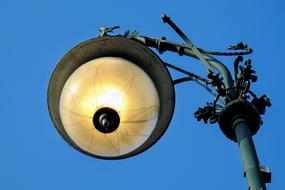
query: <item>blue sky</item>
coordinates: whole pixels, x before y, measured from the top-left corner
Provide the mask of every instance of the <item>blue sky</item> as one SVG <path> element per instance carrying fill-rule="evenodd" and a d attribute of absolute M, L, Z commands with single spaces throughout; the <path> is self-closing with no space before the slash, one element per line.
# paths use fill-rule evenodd
<path fill-rule="evenodd" d="M 180 0 L 172 1 L 100 1 L 46 0 L 38 1 L 34 0 L 20 1 L 2 1 L 0 9 L 1 67 L 0 83 L 2 88 L 0 95 L 1 100 L 1 124 L 0 189 L 10 190 L 81 189 L 137 189 L 221 189 L 247 189 L 246 181 L 242 176 L 243 170 L 237 145 L 224 137 L 217 125 L 205 125 L 193 119 L 193 114 L 197 108 L 212 100 L 211 96 L 195 84 L 189 83 L 176 86 L 176 106 L 174 116 L 168 130 L 158 143 L 147 151 L 135 157 L 117 161 L 108 161 L 91 158 L 79 153 L 64 142 L 53 126 L 49 117 L 46 100 L 47 87 L 50 76 L 59 59 L 71 48 L 80 42 L 97 36 L 99 26 L 121 25 L 120 33 L 128 29 L 140 31 L 142 35 L 159 37 L 164 36 L 171 40 L 181 42 L 180 38 L 166 25 L 159 19 L 162 13 L 168 14 L 199 48 L 222 50 L 227 46 L 244 40 L 255 51 L 250 57 L 259 77 L 258 82 L 251 88 L 260 96 L 265 93 L 271 98 L 273 105 L 263 117 L 264 124 L 259 132 L 254 138 L 261 163 L 271 167 L 273 174 L 272 183 L 268 185 L 268 189 L 280 189 L 284 180 L 284 164 L 285 156 L 283 135 L 285 131 L 283 126 L 284 104 L 283 95 L 285 88 L 283 83 L 284 71 L 284 23 L 285 17 L 283 1 L 246 0 L 236 1 L 217 0 L 185 1 Z M 198 61 L 170 53 L 160 56 L 166 61 L 180 65 L 193 72 L 201 74 L 206 70 Z M 221 59 L 232 69 L 233 59 Z M 180 76 L 173 72 L 173 78 Z"/>

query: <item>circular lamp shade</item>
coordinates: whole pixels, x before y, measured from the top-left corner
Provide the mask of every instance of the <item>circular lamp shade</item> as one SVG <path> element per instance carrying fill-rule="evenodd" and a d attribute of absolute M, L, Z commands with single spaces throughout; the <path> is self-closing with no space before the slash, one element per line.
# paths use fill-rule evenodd
<path fill-rule="evenodd" d="M 163 134 L 166 130 L 171 120 L 174 108 L 174 91 L 171 78 L 167 70 L 158 56 L 145 46 L 133 40 L 117 36 L 118 37 L 102 37 L 89 40 L 82 43 L 72 49 L 64 56 L 55 69 L 50 80 L 48 91 L 48 104 L 50 115 L 55 126 L 64 139 L 72 146 L 78 150 L 90 156 L 107 159 L 118 159 L 133 156 L 145 150 L 154 144 Z"/>

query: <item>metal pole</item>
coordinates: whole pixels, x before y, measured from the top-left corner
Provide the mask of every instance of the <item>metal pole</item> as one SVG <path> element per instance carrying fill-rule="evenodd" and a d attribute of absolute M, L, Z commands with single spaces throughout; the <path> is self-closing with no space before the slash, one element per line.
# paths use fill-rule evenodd
<path fill-rule="evenodd" d="M 156 48 L 161 54 L 165 51 L 171 51 L 176 52 L 180 55 L 187 55 L 191 57 L 199 59 L 207 66 L 210 71 L 213 69 L 219 72 L 222 76 L 222 81 L 217 74 L 215 76 L 218 81 L 212 86 L 217 87 L 219 82 L 223 82 L 223 87 L 227 95 L 226 103 L 221 112 L 217 114 L 215 104 L 199 108 L 195 115 L 198 121 L 204 120 L 205 124 L 208 120 L 211 123 L 219 122 L 220 127 L 224 134 L 230 139 L 238 142 L 243 162 L 245 172 L 244 175 L 246 178 L 249 186 L 249 190 L 266 190 L 265 183 L 270 183 L 271 179 L 271 173 L 268 167 L 260 167 L 257 155 L 252 138 L 253 135 L 257 133 L 261 121 L 260 114 L 264 114 L 266 105 L 267 107 L 271 105 L 266 96 L 258 98 L 252 93 L 249 94 L 254 97 L 251 103 L 245 94 L 249 93 L 247 87 L 250 87 L 250 82 L 255 82 L 256 76 L 251 74 L 255 72 L 251 69 L 250 60 L 239 74 L 237 70 L 235 70 L 235 77 L 236 81 L 234 81 L 228 68 L 221 62 L 209 55 L 208 51 L 203 50 L 195 47 L 191 41 L 187 37 L 170 19 L 170 18 L 164 15 L 163 20 L 171 26 L 183 39 L 188 44 L 186 45 L 180 44 L 166 40 L 164 37 L 161 39 L 139 36 L 131 37 L 147 46 Z M 244 44 L 240 43 L 234 48 L 247 49 L 249 51 L 236 54 L 237 55 L 248 54 L 252 52 L 251 48 L 246 48 Z M 229 54 L 220 52 L 215 55 L 231 55 Z M 247 85 L 239 86 L 240 80 Z M 184 78 L 186 82 L 190 78 Z M 242 77 L 238 79 L 238 74 Z M 175 69 L 179 71 L 176 67 Z M 184 81 L 182 77 L 182 82 Z M 219 91 L 217 92 L 221 95 Z"/>
<path fill-rule="evenodd" d="M 260 170 L 259 161 L 257 155 L 252 138 L 252 135 L 250 131 L 250 126 L 249 119 L 242 115 L 239 115 L 233 119 L 233 125 L 232 125 L 236 135 L 240 150 L 241 156 L 242 156 L 245 173 L 244 174 L 247 180 L 249 186 L 249 190 L 266 190 L 265 182 L 263 178 L 262 174 Z"/>

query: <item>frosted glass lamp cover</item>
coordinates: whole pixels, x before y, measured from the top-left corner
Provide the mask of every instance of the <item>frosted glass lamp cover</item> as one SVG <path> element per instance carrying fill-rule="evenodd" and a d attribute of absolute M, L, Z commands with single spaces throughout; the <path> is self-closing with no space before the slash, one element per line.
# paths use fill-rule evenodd
<path fill-rule="evenodd" d="M 140 68 L 131 62 L 122 58 L 112 57 L 104 57 L 89 61 L 78 68 L 69 78 L 64 86 L 60 99 L 60 115 L 65 130 L 72 140 L 82 149 L 92 154 L 106 156 L 117 156 L 131 152 L 140 146 L 146 141 L 153 131 L 156 125 L 158 119 L 159 109 L 159 97 L 155 86 L 149 76 Z M 110 133 L 104 133 L 97 130 L 94 125 L 93 121 L 93 117 L 96 112 L 104 107 L 111 108 L 117 112 L 120 118 L 120 122 L 118 128 L 114 131 Z"/>

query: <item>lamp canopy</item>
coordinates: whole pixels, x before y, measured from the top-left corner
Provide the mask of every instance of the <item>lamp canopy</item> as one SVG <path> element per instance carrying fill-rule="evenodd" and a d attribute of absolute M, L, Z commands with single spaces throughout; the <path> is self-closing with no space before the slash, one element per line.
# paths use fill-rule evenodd
<path fill-rule="evenodd" d="M 48 104 L 50 115 L 55 127 L 64 139 L 74 148 L 90 156 L 106 159 L 119 159 L 133 156 L 145 150 L 151 146 L 163 135 L 167 128 L 173 115 L 175 96 L 171 76 L 161 60 L 155 53 L 145 46 L 137 41 L 118 36 L 104 36 L 85 41 L 75 47 L 65 54 L 56 67 L 51 77 L 48 90 Z"/>

